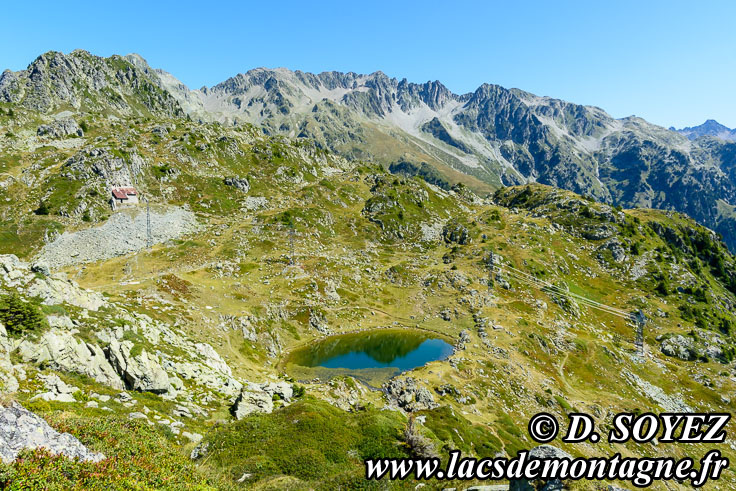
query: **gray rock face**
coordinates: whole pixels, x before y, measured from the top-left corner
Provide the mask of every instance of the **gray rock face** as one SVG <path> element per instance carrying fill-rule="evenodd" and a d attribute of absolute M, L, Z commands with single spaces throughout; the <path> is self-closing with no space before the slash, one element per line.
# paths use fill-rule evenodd
<path fill-rule="evenodd" d="M 158 393 L 166 393 L 170 386 L 169 376 L 159 363 L 155 355 L 151 355 L 143 348 L 138 355 L 132 356 L 131 351 L 134 346 L 133 342 L 113 340 L 105 350 L 109 362 L 122 379 L 128 389 Z"/>
<path fill-rule="evenodd" d="M 137 153 L 132 153 L 123 158 L 115 155 L 105 148 L 87 147 L 78 152 L 67 160 L 62 167 L 62 175 L 75 180 L 102 180 L 107 186 L 128 186 L 135 181 L 136 177 L 142 173 L 147 164 L 145 160 Z"/>
<path fill-rule="evenodd" d="M 51 113 L 62 107 L 70 106 L 78 110 L 111 111 L 121 115 L 146 115 L 179 116 L 183 115 L 182 109 L 169 93 L 159 88 L 159 80 L 120 56 L 101 58 L 80 49 L 67 54 L 52 51 L 45 53 L 32 62 L 26 70 L 16 72 L 6 71 L 0 75 L 0 101 L 16 103 L 26 108 L 44 113 Z"/>
<path fill-rule="evenodd" d="M 229 186 L 232 186 L 247 194 L 250 188 L 250 185 L 247 179 L 243 178 L 230 177 L 224 179 L 224 183 Z"/>
<path fill-rule="evenodd" d="M 34 343 L 24 340 L 17 349 L 24 362 L 44 363 L 51 369 L 83 374 L 92 378 L 98 382 L 117 389 L 124 389 L 123 382 L 106 358 L 104 352 L 99 346 L 83 341 L 79 341 L 67 332 L 57 329 L 53 329 L 44 333 L 38 343 Z"/>
<path fill-rule="evenodd" d="M 77 283 L 68 279 L 64 273 L 50 276 L 44 274 L 40 278 L 33 272 L 39 272 L 40 262 L 35 263 L 33 267 L 21 261 L 14 255 L 0 255 L 0 283 L 11 288 L 26 287 L 28 296 L 40 297 L 46 305 L 57 305 L 65 302 L 75 306 L 90 310 L 96 310 L 107 303 L 101 294 L 80 288 Z M 74 254 L 71 250 L 66 254 Z"/>
<path fill-rule="evenodd" d="M 39 126 L 37 130 L 37 135 L 53 138 L 61 138 L 69 136 L 75 136 L 80 137 L 84 136 L 84 133 L 75 120 L 71 118 L 64 118 L 55 121 L 49 124 Z"/>
<path fill-rule="evenodd" d="M 28 449 L 45 448 L 54 454 L 60 454 L 85 461 L 99 462 L 106 457 L 102 454 L 89 451 L 79 440 L 67 433 L 60 433 L 53 429 L 41 418 L 16 403 L 10 407 L 4 408 L 0 407 L 0 458 L 5 464 L 13 461 L 21 450 Z"/>
<path fill-rule="evenodd" d="M 416 411 L 435 408 L 439 406 L 434 400 L 430 391 L 423 387 L 418 386 L 415 379 L 411 377 L 404 378 L 406 379 L 394 378 L 382 386 L 389 402 L 408 412 Z"/>
<path fill-rule="evenodd" d="M 274 399 L 282 400 L 286 403 L 290 403 L 293 396 L 293 390 L 291 385 L 286 382 L 271 382 L 260 384 L 251 383 L 244 387 L 231 409 L 233 416 L 239 420 L 255 412 L 270 413 L 274 410 Z"/>
<path fill-rule="evenodd" d="M 30 296 L 40 297 L 45 304 L 50 305 L 54 305 L 65 303 L 86 309 L 96 311 L 101 307 L 106 304 L 104 298 L 101 294 L 80 288 L 78 284 L 65 278 L 63 274 L 49 277 L 38 278 L 29 286 L 28 291 Z"/>
<path fill-rule="evenodd" d="M 214 390 L 233 400 L 239 395 L 244 385 L 232 376 L 231 370 L 227 364 L 211 346 L 200 344 L 189 346 L 184 344 L 179 347 L 192 354 L 197 352 L 200 361 L 178 361 L 162 355 L 161 366 L 166 370 L 186 380 L 190 380 L 197 384 Z M 180 380 L 172 382 L 173 376 L 170 382 L 174 388 L 182 382 Z"/>

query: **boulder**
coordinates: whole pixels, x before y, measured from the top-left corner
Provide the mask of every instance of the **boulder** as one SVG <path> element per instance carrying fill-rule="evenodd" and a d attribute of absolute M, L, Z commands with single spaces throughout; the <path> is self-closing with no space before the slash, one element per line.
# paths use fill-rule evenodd
<path fill-rule="evenodd" d="M 51 273 L 48 264 L 42 261 L 34 262 L 31 266 L 31 271 L 41 274 L 44 276 L 50 276 Z"/>
<path fill-rule="evenodd" d="M 186 438 L 190 441 L 194 443 L 199 443 L 203 438 L 202 434 L 196 433 L 191 433 L 186 431 L 182 431 L 182 436 Z"/>
<path fill-rule="evenodd" d="M 273 398 L 266 391 L 243 389 L 232 408 L 231 411 L 234 417 L 239 420 L 244 418 L 250 414 L 255 412 L 270 413 L 274 410 Z"/>
<path fill-rule="evenodd" d="M 55 328 L 61 328 L 65 329 L 70 330 L 74 329 L 75 325 L 71 318 L 65 315 L 48 315 L 46 318 L 48 323 L 50 327 Z"/>
<path fill-rule="evenodd" d="M 59 329 L 51 329 L 43 334 L 39 341 L 34 343 L 25 339 L 18 348 L 18 353 L 24 362 L 44 363 L 51 369 L 83 374 L 102 384 L 118 389 L 124 389 L 123 382 L 107 359 L 104 352 L 99 346 L 78 340 L 67 332 Z"/>
<path fill-rule="evenodd" d="M 233 416 L 239 420 L 254 412 L 271 413 L 274 408 L 274 400 L 281 400 L 288 404 L 293 397 L 293 390 L 291 384 L 284 382 L 270 382 L 261 384 L 249 383 L 244 387 L 231 409 Z"/>
<path fill-rule="evenodd" d="M 130 341 L 121 341 L 113 340 L 105 350 L 107 358 L 112 366 L 125 383 L 127 389 L 157 393 L 167 393 L 170 387 L 169 376 L 159 363 L 156 355 L 151 355 L 144 348 L 136 355 L 131 354 L 134 344 Z"/>
<path fill-rule="evenodd" d="M 44 448 L 53 454 L 60 454 L 85 461 L 99 462 L 106 457 L 102 454 L 89 451 L 79 440 L 67 433 L 60 433 L 53 429 L 41 418 L 16 403 L 11 406 L 4 408 L 0 407 L 0 459 L 5 463 L 11 463 L 22 449 L 29 449 Z"/>

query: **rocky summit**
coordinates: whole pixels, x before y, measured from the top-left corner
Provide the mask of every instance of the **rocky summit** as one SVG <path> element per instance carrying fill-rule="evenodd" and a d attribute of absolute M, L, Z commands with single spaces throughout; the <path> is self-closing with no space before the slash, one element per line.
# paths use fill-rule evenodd
<path fill-rule="evenodd" d="M 604 437 L 617 413 L 731 413 L 736 395 L 736 259 L 729 249 L 736 241 L 734 142 L 705 134 L 693 139 L 635 118 L 614 119 L 601 110 L 488 84 L 461 96 L 435 82 L 416 84 L 386 76 L 256 69 L 195 92 L 136 55 L 102 58 L 76 51 L 44 53 L 24 70 L 0 76 L 0 457 L 0 487 L 67 489 L 415 489 L 419 488 L 494 489 L 632 489 L 631 480 L 574 481 L 365 480 L 365 459 L 437 457 L 446 462 L 452 450 L 472 458 L 514 457 L 526 449 L 534 458 L 610 456 L 680 458 L 702 456 L 714 447 L 733 462 L 736 452 L 731 433 L 722 443 L 565 443 L 558 439 L 542 447 L 529 436 L 528 421 L 537 413 L 550 413 L 566 430 L 569 414 L 588 413 Z M 405 370 L 396 368 L 420 349 L 431 362 Z M 736 477 L 729 469 L 713 489 L 736 488 Z M 668 481 L 669 489 L 689 489 L 689 482 Z"/>

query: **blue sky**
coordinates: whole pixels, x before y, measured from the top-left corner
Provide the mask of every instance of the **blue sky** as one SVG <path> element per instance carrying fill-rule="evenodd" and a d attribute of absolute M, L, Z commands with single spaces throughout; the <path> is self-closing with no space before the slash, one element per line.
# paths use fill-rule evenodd
<path fill-rule="evenodd" d="M 327 70 L 370 72 L 380 70 L 391 76 L 418 82 L 439 80 L 456 93 L 468 92 L 487 82 L 601 107 L 617 118 L 634 114 L 668 127 L 699 124 L 709 117 L 736 128 L 736 1 L 626 1 L 604 2 L 551 1 L 361 2 L 198 2 L 179 1 L 73 2 L 8 2 L 0 20 L 0 68 L 23 69 L 38 55 L 49 50 L 68 52 L 79 47 L 98 55 L 140 53 L 153 66 L 168 70 L 192 88 L 210 86 L 256 66 L 280 67 L 316 72 Z"/>

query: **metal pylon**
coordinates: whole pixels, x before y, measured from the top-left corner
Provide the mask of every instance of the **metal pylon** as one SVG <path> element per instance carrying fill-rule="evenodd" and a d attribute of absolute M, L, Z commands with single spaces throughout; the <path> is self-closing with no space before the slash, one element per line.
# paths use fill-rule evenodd
<path fill-rule="evenodd" d="M 150 213 L 150 202 L 146 197 L 146 221 L 147 219 L 146 226 L 147 227 L 146 234 L 147 234 L 146 241 L 146 247 L 150 250 L 152 247 L 153 243 L 151 226 Z"/>
<path fill-rule="evenodd" d="M 631 315 L 632 320 L 635 324 L 635 344 L 638 350 L 639 355 L 644 356 L 645 352 L 644 335 L 644 327 L 646 323 L 647 319 L 643 312 L 639 310 Z"/>
<path fill-rule="evenodd" d="M 294 246 L 295 230 L 293 224 L 294 223 L 290 223 L 289 228 L 289 236 L 290 250 L 289 265 L 292 266 L 295 264 L 294 257 Z"/>
<path fill-rule="evenodd" d="M 495 267 L 495 259 L 494 254 L 492 251 L 489 253 L 488 264 L 489 271 L 488 274 L 488 283 L 489 293 L 493 289 L 494 283 L 494 278 L 493 278 Z"/>

